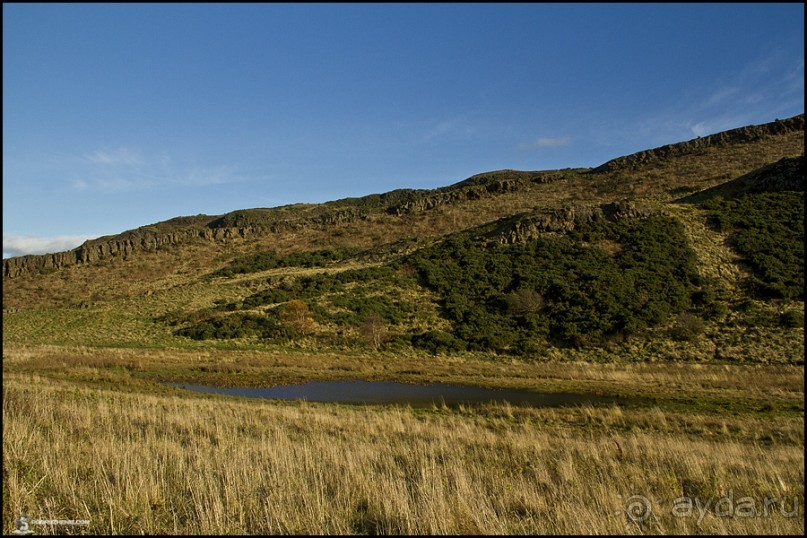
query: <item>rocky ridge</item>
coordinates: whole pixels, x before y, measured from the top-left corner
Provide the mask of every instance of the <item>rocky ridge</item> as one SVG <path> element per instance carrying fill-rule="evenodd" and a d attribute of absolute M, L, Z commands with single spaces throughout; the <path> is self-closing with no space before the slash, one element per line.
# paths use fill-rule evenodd
<path fill-rule="evenodd" d="M 90 240 L 70 251 L 40 255 L 28 255 L 3 260 L 3 278 L 16 278 L 29 274 L 48 272 L 75 265 L 84 265 L 115 257 L 127 258 L 138 252 L 146 252 L 194 241 L 220 242 L 315 227 L 325 227 L 368 219 L 372 214 L 385 214 L 400 217 L 427 211 L 443 206 L 516 192 L 528 191 L 537 185 L 562 181 L 581 176 L 602 174 L 699 151 L 707 147 L 750 142 L 767 137 L 774 137 L 804 129 L 804 114 L 762 125 L 744 127 L 689 141 L 665 146 L 612 160 L 595 169 L 577 169 L 546 171 L 527 171 L 503 170 L 479 174 L 450 186 L 432 190 L 403 189 L 386 193 L 313 205 L 300 204 L 275 208 L 249 209 L 216 216 L 179 217 L 119 234 Z M 532 234 L 568 229 L 578 219 L 585 219 L 587 209 L 580 207 L 573 209 L 546 210 L 543 214 L 535 214 L 512 230 L 505 233 L 504 242 L 522 240 Z M 803 165 L 799 165 L 801 177 L 803 183 Z M 605 219 L 608 210 L 601 207 Z M 590 218 L 599 218 L 594 210 Z"/>
<path fill-rule="evenodd" d="M 629 219 L 640 219 L 661 213 L 658 209 L 647 204 L 628 200 L 623 200 L 617 202 L 595 206 L 589 205 L 571 205 L 557 209 L 543 209 L 534 211 L 528 214 L 519 216 L 514 219 L 508 219 L 491 234 L 500 244 L 514 244 L 527 242 L 546 234 L 561 234 L 570 232 L 582 225 L 599 221 L 615 221 Z"/>
<path fill-rule="evenodd" d="M 729 182 L 686 196 L 677 201 L 685 203 L 698 203 L 717 196 L 727 198 L 748 193 L 790 191 L 805 192 L 805 178 L 804 155 L 798 157 L 784 158 L 776 162 L 753 171 Z"/>
<path fill-rule="evenodd" d="M 3 260 L 3 278 L 15 278 L 33 273 L 49 272 L 73 265 L 84 265 L 119 256 L 125 259 L 138 251 L 152 251 L 169 246 L 196 241 L 224 241 L 297 230 L 308 227 L 325 227 L 363 220 L 376 212 L 399 216 L 426 211 L 445 205 L 467 200 L 474 200 L 529 188 L 530 183 L 546 183 L 563 179 L 564 174 L 557 172 L 525 172 L 505 170 L 478 175 L 451 186 L 430 191 L 404 190 L 312 206 L 306 206 L 240 210 L 218 216 L 178 217 L 165 222 L 87 241 L 77 248 L 68 251 L 50 254 L 21 256 Z"/>
<path fill-rule="evenodd" d="M 666 145 L 656 148 L 613 159 L 594 169 L 590 172 L 595 174 L 615 171 L 625 169 L 633 169 L 651 162 L 665 160 L 673 157 L 695 152 L 710 147 L 731 144 L 752 142 L 767 137 L 787 134 L 794 131 L 804 131 L 804 113 L 784 120 L 777 120 L 769 123 L 738 128 L 695 139 L 685 142 Z"/>

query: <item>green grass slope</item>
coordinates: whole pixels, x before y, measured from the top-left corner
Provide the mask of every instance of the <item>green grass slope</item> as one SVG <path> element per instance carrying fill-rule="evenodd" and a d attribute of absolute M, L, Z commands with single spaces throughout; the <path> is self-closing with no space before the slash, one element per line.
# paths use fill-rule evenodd
<path fill-rule="evenodd" d="M 4 344 L 55 344 L 126 347 L 364 350 L 421 356 L 471 353 L 536 360 L 565 358 L 803 363 L 804 217 L 803 116 L 797 117 L 803 129 L 785 129 L 779 124 L 751 127 L 617 159 L 596 169 L 521 172 L 509 170 L 481 174 L 439 190 L 405 190 L 320 204 L 244 210 L 221 216 L 179 217 L 113 238 L 122 248 L 86 262 L 3 277 Z M 132 239 L 150 235 L 176 238 L 139 251 Z"/>

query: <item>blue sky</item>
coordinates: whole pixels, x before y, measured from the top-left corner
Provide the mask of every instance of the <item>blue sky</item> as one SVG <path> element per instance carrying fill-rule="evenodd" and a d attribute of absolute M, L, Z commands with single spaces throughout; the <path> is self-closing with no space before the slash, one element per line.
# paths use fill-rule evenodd
<path fill-rule="evenodd" d="M 239 209 L 325 201 L 404 188 L 434 188 L 454 183 L 477 173 L 506 168 L 533 170 L 595 166 L 617 156 L 744 125 L 763 123 L 804 113 L 804 4 L 11 4 L 3 3 L 3 256 L 66 250 L 91 237 L 113 234 L 182 215 L 220 214 Z"/>

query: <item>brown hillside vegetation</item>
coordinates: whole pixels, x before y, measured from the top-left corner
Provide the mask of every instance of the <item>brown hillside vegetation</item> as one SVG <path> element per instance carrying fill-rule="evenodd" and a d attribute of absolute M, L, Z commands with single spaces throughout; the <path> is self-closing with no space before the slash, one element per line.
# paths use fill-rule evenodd
<path fill-rule="evenodd" d="M 316 205 L 300 204 L 276 208 L 243 210 L 220 216 L 180 217 L 120 234 L 92 240 L 69 252 L 37 256 L 26 256 L 4 260 L 4 279 L 76 265 L 89 265 L 118 257 L 127 259 L 143 252 L 157 251 L 199 241 L 220 243 L 278 244 L 280 250 L 314 248 L 325 243 L 360 246 L 398 240 L 406 236 L 441 235 L 538 207 L 551 207 L 574 202 L 608 202 L 627 197 L 650 197 L 669 200 L 669 191 L 684 189 L 698 190 L 731 180 L 784 157 L 795 157 L 804 153 L 804 115 L 782 121 L 734 130 L 617 159 L 595 169 L 534 172 L 503 171 L 480 174 L 452 186 L 432 191 L 401 191 Z"/>
<path fill-rule="evenodd" d="M 804 534 L 804 115 L 788 119 L 734 130 L 616 158 L 594 169 L 486 172 L 439 189 L 397 191 L 335 201 L 177 218 L 87 242 L 73 251 L 3 260 L 3 532 L 12 533 L 24 513 L 32 520 L 83 520 L 86 526 L 36 525 L 37 534 L 439 534 Z M 555 396 L 572 394 L 585 404 L 529 407 L 499 402 L 418 407 L 273 400 L 194 392 L 176 385 L 261 388 L 310 382 L 357 380 L 521 390 Z"/>
<path fill-rule="evenodd" d="M 479 174 L 461 182 L 433 191 L 405 190 L 320 204 L 244 210 L 221 216 L 180 217 L 115 236 L 91 241 L 75 251 L 47 256 L 28 256 L 4 260 L 3 298 L 5 342 L 75 343 L 92 344 L 96 337 L 110 345 L 191 345 L 186 339 L 177 339 L 169 327 L 154 320 L 180 311 L 201 320 L 207 308 L 236 303 L 285 282 L 315 274 L 372 266 L 406 255 L 456 233 L 473 233 L 489 242 L 511 244 L 534 240 L 548 234 L 566 234 L 584 224 L 665 215 L 680 221 L 695 253 L 699 272 L 710 281 L 728 314 L 719 314 L 688 342 L 662 343 L 657 339 L 675 327 L 659 327 L 644 334 L 658 342 L 644 352 L 645 343 L 620 337 L 612 342 L 628 356 L 670 357 L 681 353 L 681 346 L 692 346 L 683 356 L 706 358 L 720 355 L 738 360 L 796 361 L 802 347 L 799 328 L 773 331 L 758 325 L 762 318 L 769 327 L 779 315 L 803 315 L 803 303 L 755 303 L 751 309 L 739 306 L 746 299 L 742 287 L 750 272 L 744 260 L 725 243 L 728 236 L 708 227 L 704 210 L 680 205 L 752 191 L 803 190 L 803 116 L 740 129 L 622 157 L 597 168 L 531 172 L 507 170 Z M 210 280 L 208 276 L 230 266 L 238 257 L 271 250 L 281 256 L 350 246 L 364 253 L 341 264 L 315 269 L 287 267 Z M 440 312 L 440 299 L 423 288 L 392 286 L 371 293 L 393 294 L 419 305 L 418 312 L 396 326 L 378 328 L 395 337 L 418 331 L 450 330 Z M 316 330 L 306 332 L 341 348 L 357 346 L 363 322 L 341 329 L 315 314 Z M 340 311 L 338 295 L 323 296 L 315 302 L 333 317 Z M 617 241 L 602 239 L 593 244 L 614 254 L 624 249 Z M 762 360 L 764 341 L 774 342 L 775 353 Z M 262 316 L 265 307 L 250 311 Z"/>

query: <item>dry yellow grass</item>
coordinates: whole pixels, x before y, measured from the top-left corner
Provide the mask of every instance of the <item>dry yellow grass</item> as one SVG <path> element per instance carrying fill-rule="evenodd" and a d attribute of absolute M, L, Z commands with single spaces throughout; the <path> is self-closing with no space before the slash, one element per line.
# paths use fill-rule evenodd
<path fill-rule="evenodd" d="M 721 286 L 731 292 L 736 292 L 740 278 L 749 276 L 743 275 L 738 262 L 742 257 L 730 248 L 726 241 L 728 234 L 722 234 L 707 227 L 705 212 L 690 204 L 670 204 L 665 207 L 666 211 L 676 217 L 684 226 L 687 240 L 697 255 L 699 260 L 698 267 L 701 275 L 714 280 Z"/>
<path fill-rule="evenodd" d="M 283 253 L 337 246 L 367 246 L 415 236 L 426 240 L 520 212 L 570 203 L 603 203 L 631 195 L 667 203 L 682 188 L 703 188 L 722 183 L 784 156 L 803 154 L 803 132 L 794 132 L 784 139 L 685 156 L 634 171 L 587 175 L 400 217 L 382 214 L 333 226 L 316 226 L 221 244 L 194 242 L 153 253 L 4 282 L 3 421 L 3 531 L 9 533 L 23 512 L 33 519 L 88 519 L 89 527 L 35 527 L 37 533 L 370 533 L 444 534 L 453 533 L 633 533 L 804 534 L 804 331 L 712 325 L 694 342 L 628 342 L 624 350 L 553 350 L 528 360 L 470 354 L 448 357 L 323 349 L 316 353 L 240 340 L 215 345 L 180 340 L 152 319 L 175 308 L 190 311 L 241 298 L 266 287 L 266 278 L 309 271 L 271 271 L 230 279 L 201 279 L 239 254 L 265 248 Z M 623 406 L 531 409 L 499 405 L 421 410 L 253 400 L 189 393 L 153 383 L 186 379 L 253 386 L 317 379 L 354 379 L 457 383 L 541 390 L 618 394 L 628 402 Z M 696 209 L 669 204 L 663 207 L 684 222 L 706 276 L 715 277 L 731 294 L 740 275 L 720 236 L 705 228 Z M 700 364 L 716 359 L 756 364 Z"/>
<path fill-rule="evenodd" d="M 42 345 L 19 346 L 6 344 L 4 348 L 3 373 L 23 373 L 58 379 L 71 379 L 90 382 L 107 380 L 122 389 L 150 381 L 196 380 L 202 383 L 230 386 L 268 386 L 315 380 L 359 379 L 429 383 L 447 383 L 560 392 L 606 392 L 628 395 L 698 399 L 714 397 L 740 401 L 804 401 L 804 367 L 792 365 L 745 365 L 682 363 L 595 363 L 583 360 L 559 362 L 525 362 L 517 359 L 501 360 L 483 354 L 478 356 L 401 356 L 396 354 L 275 351 L 200 348 L 195 350 L 98 348 L 82 346 Z"/>
<path fill-rule="evenodd" d="M 14 374 L 5 376 L 3 396 L 3 530 L 9 532 L 21 512 L 32 518 L 90 520 L 90 527 L 73 529 L 96 533 L 397 533 L 420 534 L 471 533 L 801 533 L 804 529 L 804 447 L 797 434 L 786 444 L 695 438 L 657 413 L 653 420 L 659 428 L 612 429 L 609 425 L 634 423 L 631 412 L 619 408 L 521 411 L 505 406 L 492 406 L 484 414 L 466 409 L 417 412 L 407 408 L 268 402 L 196 395 L 154 395 L 91 389 L 39 377 Z M 760 513 L 766 498 L 778 501 L 765 515 L 716 517 L 713 503 L 726 498 L 736 505 L 744 497 L 753 498 Z M 675 500 L 686 494 L 713 507 L 685 518 L 673 512 Z M 644 520 L 626 512 L 635 494 L 647 498 L 653 513 Z M 803 434 L 803 419 L 797 418 L 781 426 Z"/>

